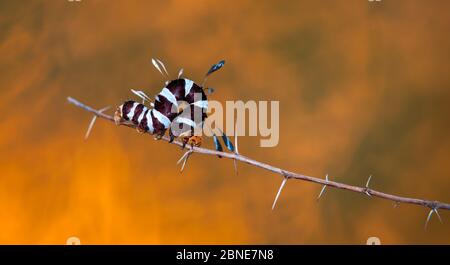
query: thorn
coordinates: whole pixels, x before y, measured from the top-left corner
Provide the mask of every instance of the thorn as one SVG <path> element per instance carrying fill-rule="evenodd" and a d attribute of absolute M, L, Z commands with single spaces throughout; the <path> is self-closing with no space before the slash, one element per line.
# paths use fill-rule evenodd
<path fill-rule="evenodd" d="M 274 210 L 276 203 L 282 190 L 285 185 L 286 182 L 288 178 L 286 177 L 285 176 L 280 186 L 274 201 L 272 206 L 272 210 Z"/>
<path fill-rule="evenodd" d="M 182 75 L 184 70 L 183 69 L 182 67 L 179 71 L 178 76 L 178 80 Z"/>
<path fill-rule="evenodd" d="M 97 118 L 97 115 L 94 115 L 89 125 L 84 138 L 86 141 L 89 136 L 91 132 Z M 104 108 L 103 108 L 98 111 L 101 113 L 105 111 L 110 108 L 109 106 Z"/>
<path fill-rule="evenodd" d="M 191 153 L 189 153 L 184 160 L 184 161 L 181 168 L 180 172 L 184 172 L 183 171 L 188 159 L 189 158 Z"/>
<path fill-rule="evenodd" d="M 89 125 L 85 135 L 84 139 L 87 140 L 93 127 L 93 126 L 95 123 L 97 117 L 95 114 L 92 118 L 92 119 Z"/>
<path fill-rule="evenodd" d="M 185 152 L 182 157 L 178 160 L 177 165 L 182 161 L 183 161 L 183 162 L 180 172 L 182 172 L 186 164 L 187 160 L 192 152 L 194 151 L 191 150 L 189 150 Z"/>
<path fill-rule="evenodd" d="M 107 110 L 110 109 L 110 106 L 106 106 L 108 107 L 105 107 L 99 110 L 100 113 L 102 113 Z"/>
<path fill-rule="evenodd" d="M 429 222 L 434 211 L 434 209 L 431 209 L 426 220 L 426 222 L 424 228 L 426 231 L 428 223 Z"/>
<path fill-rule="evenodd" d="M 395 203 L 394 201 L 393 207 L 396 208 L 398 207 L 400 203 L 397 201 Z"/>
<path fill-rule="evenodd" d="M 370 175 L 366 183 L 365 189 L 364 193 L 370 197 L 372 197 L 370 193 L 369 192 L 369 188 L 370 190 L 369 185 L 370 181 L 372 177 L 372 175 Z"/>
<path fill-rule="evenodd" d="M 372 175 L 370 175 L 366 183 L 366 188 L 369 188 L 369 184 L 372 177 Z"/>
<path fill-rule="evenodd" d="M 317 201 L 320 199 L 325 190 L 327 186 L 328 185 L 323 185 L 323 186 L 317 198 Z M 327 173 L 325 180 L 326 178 L 327 183 L 329 181 L 328 178 L 328 174 Z"/>
<path fill-rule="evenodd" d="M 177 162 L 176 164 L 178 164 L 176 165 L 180 164 L 181 161 L 191 152 L 193 151 L 189 150 L 185 152 L 182 156 Z"/>
<path fill-rule="evenodd" d="M 440 215 L 437 210 L 437 208 L 434 208 L 433 210 L 438 217 L 438 218 L 441 224 L 442 223 L 443 223 L 442 219 L 441 219 Z"/>

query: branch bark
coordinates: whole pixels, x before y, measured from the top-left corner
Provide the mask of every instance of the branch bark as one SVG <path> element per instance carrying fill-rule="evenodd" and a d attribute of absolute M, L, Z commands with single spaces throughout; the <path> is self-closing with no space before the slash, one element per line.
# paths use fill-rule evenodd
<path fill-rule="evenodd" d="M 311 182 L 334 188 L 350 191 L 373 197 L 376 197 L 392 201 L 397 204 L 402 203 L 419 205 L 431 209 L 429 216 L 434 212 L 437 214 L 438 209 L 450 210 L 450 204 L 436 201 L 405 197 L 394 195 L 371 189 L 368 186 L 364 187 L 355 186 L 347 184 L 309 176 L 282 169 L 250 158 L 236 153 L 221 152 L 205 148 L 186 146 L 189 151 L 196 153 L 215 156 L 217 155 L 226 158 L 235 160 L 270 171 L 280 175 L 287 179 L 294 179 Z M 82 103 L 75 99 L 68 97 L 68 101 L 72 104 L 94 114 L 96 116 L 114 123 L 113 117 L 103 113 L 99 110 L 94 109 Z M 120 124 L 128 127 L 135 128 L 137 126 L 127 122 Z M 174 141 L 171 143 L 182 147 L 182 143 L 178 141 Z M 169 137 L 163 136 L 162 140 L 169 142 Z"/>

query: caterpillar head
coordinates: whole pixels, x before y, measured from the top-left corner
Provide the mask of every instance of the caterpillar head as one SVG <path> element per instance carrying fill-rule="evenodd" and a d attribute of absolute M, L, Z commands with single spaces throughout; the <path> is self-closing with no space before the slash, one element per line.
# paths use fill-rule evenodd
<path fill-rule="evenodd" d="M 114 115 L 114 120 L 116 124 L 117 125 L 118 125 L 125 121 L 129 120 L 131 119 L 127 116 L 130 112 L 130 111 L 133 107 L 137 103 L 133 101 L 126 101 L 116 109 L 116 111 Z"/>
<path fill-rule="evenodd" d="M 123 104 L 118 107 L 117 108 L 114 115 L 114 120 L 116 125 L 117 125 L 121 124 L 124 120 L 122 115 L 123 115 L 122 111 L 123 107 Z"/>

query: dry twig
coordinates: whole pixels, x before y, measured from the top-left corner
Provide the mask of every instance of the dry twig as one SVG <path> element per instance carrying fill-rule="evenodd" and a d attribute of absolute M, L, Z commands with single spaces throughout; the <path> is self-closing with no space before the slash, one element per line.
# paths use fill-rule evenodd
<path fill-rule="evenodd" d="M 199 147 L 185 146 L 188 150 L 182 157 L 179 162 L 184 160 L 182 169 L 183 169 L 187 159 L 192 153 L 196 153 L 208 155 L 218 156 L 238 161 L 273 172 L 282 176 L 283 177 L 283 181 L 279 189 L 272 207 L 273 210 L 281 192 L 288 179 L 294 179 L 311 182 L 322 185 L 324 185 L 319 195 L 318 199 L 321 197 L 326 187 L 336 188 L 363 194 L 372 197 L 376 197 L 392 201 L 394 202 L 396 206 L 401 203 L 419 205 L 430 209 L 429 213 L 427 216 L 425 227 L 427 225 L 433 213 L 434 213 L 441 219 L 438 211 L 439 209 L 450 210 L 450 204 L 437 201 L 428 200 L 413 198 L 399 196 L 386 193 L 369 188 L 369 184 L 372 176 L 369 177 L 366 183 L 365 187 L 354 186 L 343 183 L 328 180 L 328 174 L 325 180 L 320 178 L 313 177 L 288 171 L 262 162 L 257 161 L 242 155 L 237 151 L 238 147 L 236 142 L 236 150 L 234 153 L 222 152 Z M 113 117 L 102 112 L 102 110 L 96 110 L 68 96 L 68 101 L 76 106 L 94 114 L 96 116 L 114 123 Z M 128 122 L 120 124 L 128 127 L 135 128 L 136 126 Z M 171 143 L 182 147 L 182 143 L 178 141 L 174 141 Z M 169 142 L 169 137 L 163 135 L 162 140 Z"/>

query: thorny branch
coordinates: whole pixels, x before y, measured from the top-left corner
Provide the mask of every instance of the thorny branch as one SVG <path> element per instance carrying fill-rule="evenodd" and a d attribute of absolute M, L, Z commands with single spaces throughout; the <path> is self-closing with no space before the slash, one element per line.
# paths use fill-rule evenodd
<path fill-rule="evenodd" d="M 197 153 L 201 154 L 217 156 L 243 162 L 278 174 L 283 177 L 283 181 L 279 189 L 272 207 L 273 209 L 280 194 L 288 179 L 294 179 L 311 182 L 323 185 L 323 187 L 317 199 L 321 197 L 326 187 L 341 189 L 363 194 L 372 197 L 377 197 L 388 200 L 393 201 L 395 206 L 401 203 L 419 205 L 430 209 L 426 220 L 425 229 L 433 213 L 435 213 L 441 222 L 441 218 L 438 212 L 439 209 L 450 210 L 450 204 L 441 202 L 421 199 L 398 196 L 371 189 L 369 185 L 372 176 L 369 177 L 364 187 L 355 186 L 329 180 L 327 175 L 325 179 L 313 177 L 289 171 L 261 162 L 252 159 L 242 155 L 237 152 L 237 140 L 235 137 L 236 152 L 232 153 L 225 152 L 221 152 L 205 148 L 186 146 L 188 150 L 181 158 L 178 163 L 184 160 L 183 165 L 181 170 L 183 170 L 186 161 L 192 153 Z M 68 101 L 72 104 L 94 114 L 94 117 L 99 117 L 114 123 L 114 118 L 102 112 L 105 110 L 96 110 L 68 96 Z M 136 126 L 128 122 L 120 124 L 128 127 L 135 128 Z M 183 145 L 180 141 L 173 141 L 172 143 L 179 146 Z M 169 142 L 169 137 L 163 135 L 162 140 Z"/>

